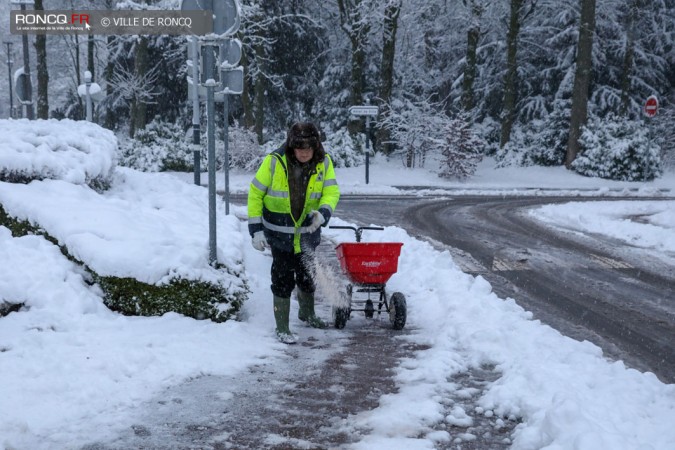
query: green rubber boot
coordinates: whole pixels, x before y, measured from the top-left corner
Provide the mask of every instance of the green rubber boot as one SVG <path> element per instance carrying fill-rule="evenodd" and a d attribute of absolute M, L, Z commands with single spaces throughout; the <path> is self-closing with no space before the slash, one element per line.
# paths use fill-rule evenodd
<path fill-rule="evenodd" d="M 316 316 L 314 307 L 315 303 L 315 298 L 314 293 L 307 293 L 298 289 L 297 295 L 299 306 L 298 318 L 302 321 L 307 322 L 312 327 L 322 329 L 327 328 L 327 324 L 318 317 Z"/>
<path fill-rule="evenodd" d="M 276 334 L 278 339 L 282 342 L 288 344 L 296 344 L 296 339 L 289 328 L 290 302 L 290 298 L 284 298 L 275 296 L 273 297 L 274 309 L 274 313 L 276 324 Z"/>

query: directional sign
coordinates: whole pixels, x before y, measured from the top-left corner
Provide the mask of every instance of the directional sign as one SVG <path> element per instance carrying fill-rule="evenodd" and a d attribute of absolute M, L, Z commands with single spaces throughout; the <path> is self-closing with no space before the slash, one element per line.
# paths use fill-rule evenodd
<path fill-rule="evenodd" d="M 644 114 L 649 118 L 655 117 L 658 111 L 659 104 L 658 100 L 656 96 L 652 95 L 652 96 L 648 97 L 645 103 L 644 108 Z"/>
<path fill-rule="evenodd" d="M 378 113 L 378 107 L 371 105 L 356 105 L 358 106 L 353 106 L 349 108 L 349 114 L 356 116 L 376 116 Z"/>

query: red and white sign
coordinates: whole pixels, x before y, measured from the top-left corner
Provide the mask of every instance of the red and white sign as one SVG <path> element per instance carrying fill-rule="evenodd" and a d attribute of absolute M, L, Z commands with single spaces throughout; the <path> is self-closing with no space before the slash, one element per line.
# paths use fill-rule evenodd
<path fill-rule="evenodd" d="M 658 100 L 656 96 L 652 95 L 652 96 L 648 97 L 645 103 L 644 108 L 644 114 L 648 117 L 652 118 L 653 117 L 657 115 L 659 103 Z"/>

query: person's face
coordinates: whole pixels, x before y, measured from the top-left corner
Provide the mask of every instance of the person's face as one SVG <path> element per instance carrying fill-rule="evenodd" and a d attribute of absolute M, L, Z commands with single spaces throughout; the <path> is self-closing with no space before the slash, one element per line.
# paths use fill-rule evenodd
<path fill-rule="evenodd" d="M 298 161 L 302 163 L 305 163 L 311 160 L 313 156 L 313 149 L 312 147 L 308 147 L 306 148 L 295 148 L 294 150 L 295 156 Z"/>

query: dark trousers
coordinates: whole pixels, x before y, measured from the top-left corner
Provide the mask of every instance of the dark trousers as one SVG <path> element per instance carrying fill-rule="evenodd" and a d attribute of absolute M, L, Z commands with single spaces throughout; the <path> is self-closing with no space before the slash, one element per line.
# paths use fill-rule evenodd
<path fill-rule="evenodd" d="M 313 252 L 304 252 L 297 254 L 276 249 L 275 247 L 271 247 L 273 259 L 271 270 L 271 287 L 272 293 L 276 296 L 288 299 L 297 283 L 298 288 L 304 292 L 311 293 L 315 292 L 315 286 L 313 277 L 312 262 L 314 257 Z"/>

